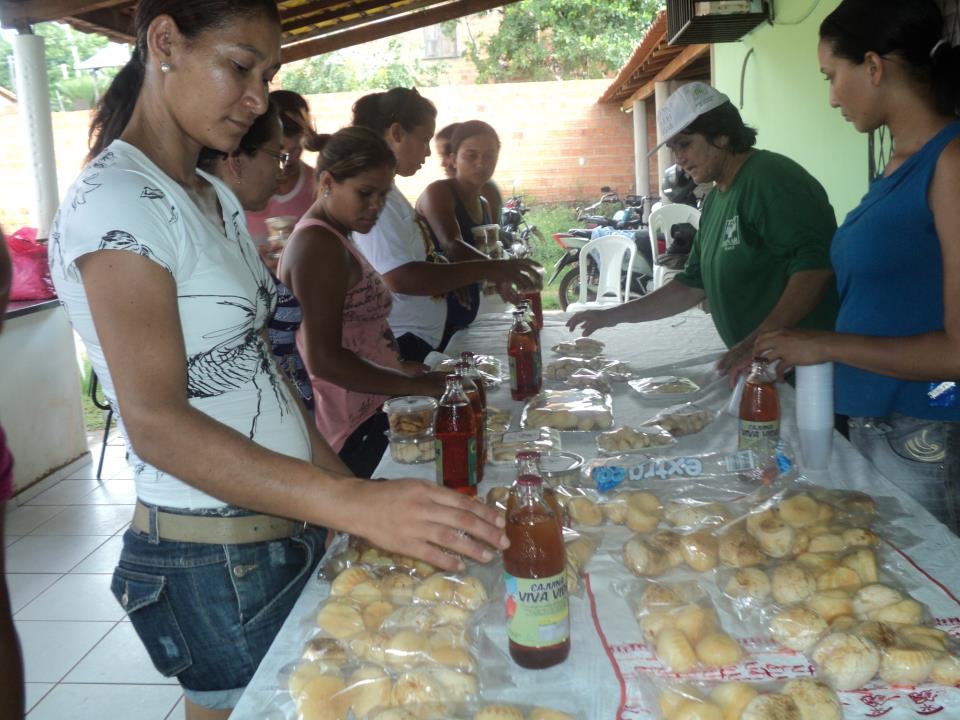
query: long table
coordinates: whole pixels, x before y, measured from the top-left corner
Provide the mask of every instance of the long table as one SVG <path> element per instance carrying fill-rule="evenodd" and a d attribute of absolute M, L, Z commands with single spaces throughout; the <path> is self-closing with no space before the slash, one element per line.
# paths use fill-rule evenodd
<path fill-rule="evenodd" d="M 622 594 L 631 577 L 619 559 L 619 549 L 630 534 L 624 527 L 606 527 L 602 545 L 588 567 L 584 591 L 571 598 L 572 650 L 569 660 L 556 668 L 532 673 L 505 662 L 509 679 L 483 694 L 498 700 L 550 705 L 585 719 L 657 718 L 646 692 L 652 676 L 664 674 L 647 646 Z M 888 500 L 899 511 L 880 557 L 909 588 L 911 595 L 927 605 L 938 625 L 960 639 L 960 565 L 960 540 L 877 471 L 839 435 L 835 433 L 831 460 L 827 471 L 805 473 L 805 479 L 823 486 L 860 490 Z M 724 349 L 709 316 L 696 309 L 662 321 L 602 330 L 594 336 L 607 344 L 606 355 L 657 374 L 674 367 L 708 369 Z M 329 594 L 327 584 L 317 579 L 309 582 L 231 717 L 240 720 L 285 716 L 275 707 L 281 669 L 297 660 L 318 604 Z M 960 691 L 931 685 L 908 691 L 872 685 L 870 690 L 842 694 L 846 717 L 920 718 L 929 716 L 960 717 Z M 758 682 L 812 675 L 813 669 L 802 655 L 773 651 L 758 639 L 740 636 L 750 652 L 747 659 L 731 671 L 704 673 L 703 680 L 740 678 Z M 505 359 L 508 317 L 499 313 L 482 316 L 451 342 L 451 351 L 471 350 Z M 669 451 L 670 455 L 733 451 L 736 443 L 736 420 L 722 415 L 707 431 L 685 438 Z M 644 402 L 622 383 L 614 391 L 615 424 L 639 424 L 663 407 Z M 387 452 L 377 469 L 376 476 L 434 478 L 433 464 L 403 465 L 395 463 Z M 542 335 L 545 363 L 551 356 L 548 347 L 571 336 L 563 324 L 567 316 L 548 314 Z M 780 390 L 783 437 L 796 438 L 794 390 L 784 384 Z M 596 454 L 594 433 L 563 433 L 563 448 L 590 458 Z M 488 464 L 481 492 L 513 481 L 513 467 Z M 507 384 L 488 394 L 490 405 L 513 408 L 515 428 L 521 404 L 510 401 Z M 495 647 L 506 647 L 505 629 L 496 612 L 484 633 Z"/>

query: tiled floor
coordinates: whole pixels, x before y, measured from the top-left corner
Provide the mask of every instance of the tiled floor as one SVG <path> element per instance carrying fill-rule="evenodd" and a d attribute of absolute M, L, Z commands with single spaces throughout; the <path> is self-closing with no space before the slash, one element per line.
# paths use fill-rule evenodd
<path fill-rule="evenodd" d="M 97 447 L 93 462 L 41 492 L 31 487 L 8 504 L 4 540 L 7 564 L 7 581 L 12 597 L 14 616 L 24 655 L 28 716 L 32 720 L 101 720 L 105 717 L 118 717 L 127 720 L 163 720 L 183 717 L 182 694 L 177 683 L 158 674 L 110 590 L 111 573 L 120 552 L 121 538 L 132 514 L 135 492 L 122 445 L 109 445 L 107 451 L 101 481 L 95 480 Z"/>

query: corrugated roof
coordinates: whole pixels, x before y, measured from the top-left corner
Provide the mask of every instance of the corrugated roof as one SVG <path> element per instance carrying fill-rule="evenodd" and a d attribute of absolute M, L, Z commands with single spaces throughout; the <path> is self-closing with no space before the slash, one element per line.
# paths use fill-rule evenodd
<path fill-rule="evenodd" d="M 517 0 L 279 0 L 277 4 L 281 17 L 283 32 L 284 61 L 300 59 L 446 21 L 512 3 Z M 20 29 L 38 22 L 57 20 L 68 23 L 80 30 L 104 35 L 114 41 L 130 43 L 133 39 L 133 17 L 136 0 L 4 0 L 0 5 L 0 21 L 4 27 Z"/>

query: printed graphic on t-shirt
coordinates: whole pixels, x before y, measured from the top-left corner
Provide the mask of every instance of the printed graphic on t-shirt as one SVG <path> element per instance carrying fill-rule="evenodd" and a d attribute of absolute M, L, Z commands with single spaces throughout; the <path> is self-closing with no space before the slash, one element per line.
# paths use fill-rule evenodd
<path fill-rule="evenodd" d="M 721 247 L 724 251 L 728 251 L 738 247 L 741 243 L 739 219 L 739 215 L 727 219 L 725 224 L 723 236 L 721 243 Z"/>

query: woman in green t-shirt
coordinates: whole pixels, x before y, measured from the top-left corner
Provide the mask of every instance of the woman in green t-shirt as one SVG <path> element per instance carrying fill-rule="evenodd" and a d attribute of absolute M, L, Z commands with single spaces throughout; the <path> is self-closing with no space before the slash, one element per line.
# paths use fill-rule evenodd
<path fill-rule="evenodd" d="M 751 362 L 755 337 L 764 330 L 797 327 L 832 329 L 837 305 L 828 247 L 836 227 L 835 216 L 821 184 L 794 161 L 776 153 L 755 149 L 756 131 L 746 126 L 728 98 L 706 84 L 696 82 L 685 85 L 673 94 L 657 115 L 661 135 L 681 166 L 698 184 L 715 183 L 715 190 L 706 198 L 694 244 L 684 271 L 653 293 L 621 305 L 573 314 L 567 324 L 572 331 L 581 326 L 584 335 L 625 322 L 638 322 L 660 319 L 689 309 L 707 299 L 718 332 L 729 349 L 717 366 L 733 378 Z"/>

